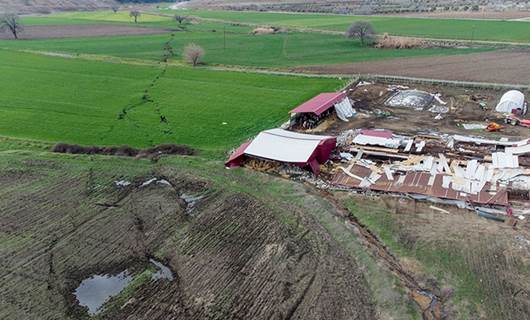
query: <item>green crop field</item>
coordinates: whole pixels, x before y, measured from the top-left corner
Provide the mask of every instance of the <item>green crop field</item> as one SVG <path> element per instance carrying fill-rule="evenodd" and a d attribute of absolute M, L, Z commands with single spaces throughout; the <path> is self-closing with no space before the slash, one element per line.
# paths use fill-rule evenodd
<path fill-rule="evenodd" d="M 105 11 L 85 12 L 72 12 L 56 13 L 48 15 L 30 16 L 25 16 L 21 18 L 24 25 L 32 26 L 33 25 L 61 25 L 103 23 L 133 23 L 133 18 L 130 17 L 128 11 L 120 11 L 116 13 L 109 10 Z M 138 25 L 161 26 L 172 23 L 171 19 L 168 17 L 151 14 L 142 14 L 138 20 Z"/>
<path fill-rule="evenodd" d="M 372 22 L 377 33 L 387 33 L 395 35 L 448 39 L 481 40 L 519 42 L 530 43 L 530 23 L 521 21 L 476 20 L 456 19 L 431 19 L 395 17 L 338 15 L 278 13 L 221 11 L 187 11 L 179 14 L 187 14 L 207 18 L 246 23 L 304 28 L 309 28 L 338 31 L 345 31 L 352 22 L 363 20 Z"/>
<path fill-rule="evenodd" d="M 334 79 L 292 77 L 216 71 L 183 67 L 169 67 L 165 73 L 161 73 L 162 67 L 119 64 L 44 56 L 0 50 L 0 131 L 0 135 L 56 142 L 78 143 L 88 145 L 119 145 L 124 144 L 141 147 L 162 143 L 179 143 L 214 151 L 226 150 L 263 129 L 273 127 L 286 120 L 288 110 L 319 92 L 341 88 L 344 82 Z M 161 122 L 161 115 L 166 118 L 168 122 Z"/>
<path fill-rule="evenodd" d="M 174 50 L 174 60 L 178 61 L 182 60 L 181 53 L 184 46 L 191 42 L 201 45 L 206 50 L 205 63 L 216 65 L 236 65 L 258 67 L 281 67 L 370 61 L 406 57 L 463 54 L 483 51 L 488 49 L 454 49 L 444 48 L 395 50 L 389 49 L 378 49 L 361 46 L 358 41 L 353 41 L 339 35 L 327 35 L 319 33 L 286 33 L 263 35 L 251 35 L 252 28 L 214 23 L 200 23 L 186 26 L 186 31 L 174 31 L 173 36 L 169 33 L 146 35 L 53 39 L 22 41 L 0 40 L 0 48 L 35 50 L 57 52 L 95 54 L 142 59 L 160 59 L 165 42 L 169 40 Z M 71 13 L 48 17 L 53 21 L 59 19 L 61 23 L 94 22 L 96 18 L 103 19 L 110 14 L 87 13 L 77 14 Z M 176 22 L 167 21 L 168 18 L 153 16 L 157 18 L 167 19 L 153 22 L 140 22 L 140 26 L 177 27 Z M 26 19 L 36 19 L 43 24 L 46 17 L 32 17 Z M 129 18 L 118 12 L 116 20 Z M 82 15 L 87 19 L 72 18 Z M 105 24 L 110 20 L 102 20 Z"/>

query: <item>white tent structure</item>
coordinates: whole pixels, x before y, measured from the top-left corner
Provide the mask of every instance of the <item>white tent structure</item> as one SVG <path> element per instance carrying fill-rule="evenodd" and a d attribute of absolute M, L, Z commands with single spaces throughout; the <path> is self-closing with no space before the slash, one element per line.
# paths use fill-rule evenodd
<path fill-rule="evenodd" d="M 510 90 L 503 95 L 500 100 L 496 107 L 496 112 L 507 113 L 512 113 L 512 110 L 516 109 L 520 109 L 522 114 L 526 114 L 527 108 L 524 95 L 522 92 L 515 90 Z"/>

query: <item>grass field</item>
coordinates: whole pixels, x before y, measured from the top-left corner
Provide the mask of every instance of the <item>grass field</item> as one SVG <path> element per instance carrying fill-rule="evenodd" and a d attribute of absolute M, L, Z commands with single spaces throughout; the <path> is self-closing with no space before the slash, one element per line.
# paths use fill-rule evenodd
<path fill-rule="evenodd" d="M 304 28 L 309 28 L 338 31 L 345 31 L 352 22 L 362 20 L 371 22 L 378 33 L 387 33 L 395 35 L 449 39 L 501 41 L 530 43 L 530 23 L 526 22 L 512 21 L 483 20 L 447 19 L 431 19 L 396 17 L 364 16 L 331 15 L 313 14 L 271 13 L 219 11 L 186 11 L 185 14 L 208 18 L 247 23 Z"/>
<path fill-rule="evenodd" d="M 118 145 L 125 144 L 140 147 L 167 142 L 185 144 L 209 150 L 224 151 L 261 130 L 275 126 L 286 120 L 288 110 L 319 92 L 337 89 L 343 85 L 342 81 L 334 79 L 290 77 L 192 69 L 184 67 L 170 67 L 165 74 L 161 74 L 162 68 L 41 56 L 0 50 L 0 72 L 3 76 L 0 81 L 0 135 L 56 142 L 60 141 L 90 145 Z M 160 116 L 166 116 L 167 123 L 161 122 Z"/>
<path fill-rule="evenodd" d="M 149 59 L 159 59 L 165 42 L 170 39 L 175 54 L 174 60 L 181 60 L 182 47 L 191 42 L 199 43 L 206 51 L 205 62 L 209 64 L 226 65 L 237 65 L 257 67 L 283 67 L 368 61 L 407 57 L 462 54 L 483 51 L 487 49 L 446 49 L 442 48 L 399 50 L 379 49 L 364 47 L 357 41 L 352 41 L 338 35 L 328 35 L 317 33 L 286 33 L 255 36 L 250 34 L 252 28 L 216 23 L 203 23 L 196 25 L 188 25 L 185 32 L 175 32 L 172 38 L 170 34 L 102 37 L 21 41 L 0 40 L 0 47 L 6 48 L 75 53 L 99 54 L 130 58 Z M 123 13 L 70 13 L 47 17 L 28 17 L 26 23 L 30 25 L 34 23 L 46 24 L 46 19 L 50 19 L 49 23 L 73 23 L 126 22 L 130 24 L 130 18 Z M 142 19 L 152 18 L 153 21 L 142 21 L 138 25 L 176 28 L 177 24 L 164 17 L 146 15 Z"/>
<path fill-rule="evenodd" d="M 37 25 L 66 25 L 75 24 L 108 23 L 133 23 L 134 19 L 129 16 L 129 11 L 120 11 L 116 13 L 109 10 L 107 11 L 83 12 L 70 12 L 56 13 L 48 15 L 30 16 L 24 16 L 22 19 L 23 24 L 28 26 Z M 162 26 L 167 25 L 176 25 L 169 17 L 155 15 L 143 14 L 138 19 L 138 25 Z"/>
<path fill-rule="evenodd" d="M 429 210 L 426 205 L 408 203 L 389 210 L 393 203 L 398 203 L 394 199 L 378 200 L 369 200 L 357 198 L 344 201 L 352 215 L 358 219 L 380 238 L 395 253 L 410 264 L 418 274 L 427 274 L 435 277 L 440 286 L 455 288 L 451 296 L 452 304 L 452 319 L 472 319 L 478 314 L 482 314 L 484 319 L 526 319 L 530 310 L 524 297 L 516 297 L 519 288 L 527 283 L 530 276 L 530 269 L 525 262 L 524 254 L 514 253 L 513 237 L 516 232 L 504 226 L 493 223 L 485 219 L 478 219 L 468 212 L 463 212 L 453 208 L 448 208 L 451 214 L 442 216 Z M 473 234 L 472 230 L 481 230 L 480 234 Z"/>

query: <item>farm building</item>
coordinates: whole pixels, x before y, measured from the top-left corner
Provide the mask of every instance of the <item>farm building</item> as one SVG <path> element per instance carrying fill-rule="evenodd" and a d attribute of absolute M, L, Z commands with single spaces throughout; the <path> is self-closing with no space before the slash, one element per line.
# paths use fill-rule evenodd
<path fill-rule="evenodd" d="M 296 126 L 304 128 L 310 128 L 316 126 L 323 119 L 330 115 L 334 109 L 339 119 L 346 121 L 355 114 L 350 101 L 347 96 L 346 92 L 332 92 L 330 93 L 322 93 L 305 102 L 289 112 L 293 115 L 292 120 Z"/>
<path fill-rule="evenodd" d="M 515 90 L 510 90 L 503 95 L 500 100 L 496 107 L 496 112 L 507 113 L 514 113 L 514 110 L 516 110 L 518 114 L 526 114 L 527 108 L 525 101 L 525 97 L 523 93 L 519 91 Z"/>
<path fill-rule="evenodd" d="M 329 158 L 330 154 L 336 145 L 336 138 L 329 136 L 322 136 L 297 133 L 280 129 L 271 129 L 262 132 L 254 139 L 241 145 L 239 148 L 234 151 L 225 164 L 228 167 L 233 167 L 240 166 L 247 157 L 276 161 L 296 165 L 302 167 L 309 167 L 313 173 L 317 174 L 321 171 L 319 164 L 325 163 Z"/>

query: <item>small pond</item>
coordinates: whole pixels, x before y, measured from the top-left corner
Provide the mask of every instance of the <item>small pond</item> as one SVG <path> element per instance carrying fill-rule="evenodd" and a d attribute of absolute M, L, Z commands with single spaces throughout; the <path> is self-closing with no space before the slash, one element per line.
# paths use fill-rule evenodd
<path fill-rule="evenodd" d="M 84 279 L 76 289 L 74 293 L 80 306 L 84 306 L 88 308 L 88 314 L 92 316 L 102 311 L 103 305 L 111 298 L 119 294 L 132 281 L 134 276 L 130 274 L 128 270 L 125 270 L 115 275 L 107 274 L 102 274 L 94 275 L 88 278 Z M 154 259 L 150 259 L 149 262 L 155 266 L 157 270 L 156 272 L 152 273 L 151 278 L 154 281 L 163 280 L 174 281 L 174 274 L 169 268 L 160 262 Z"/>

